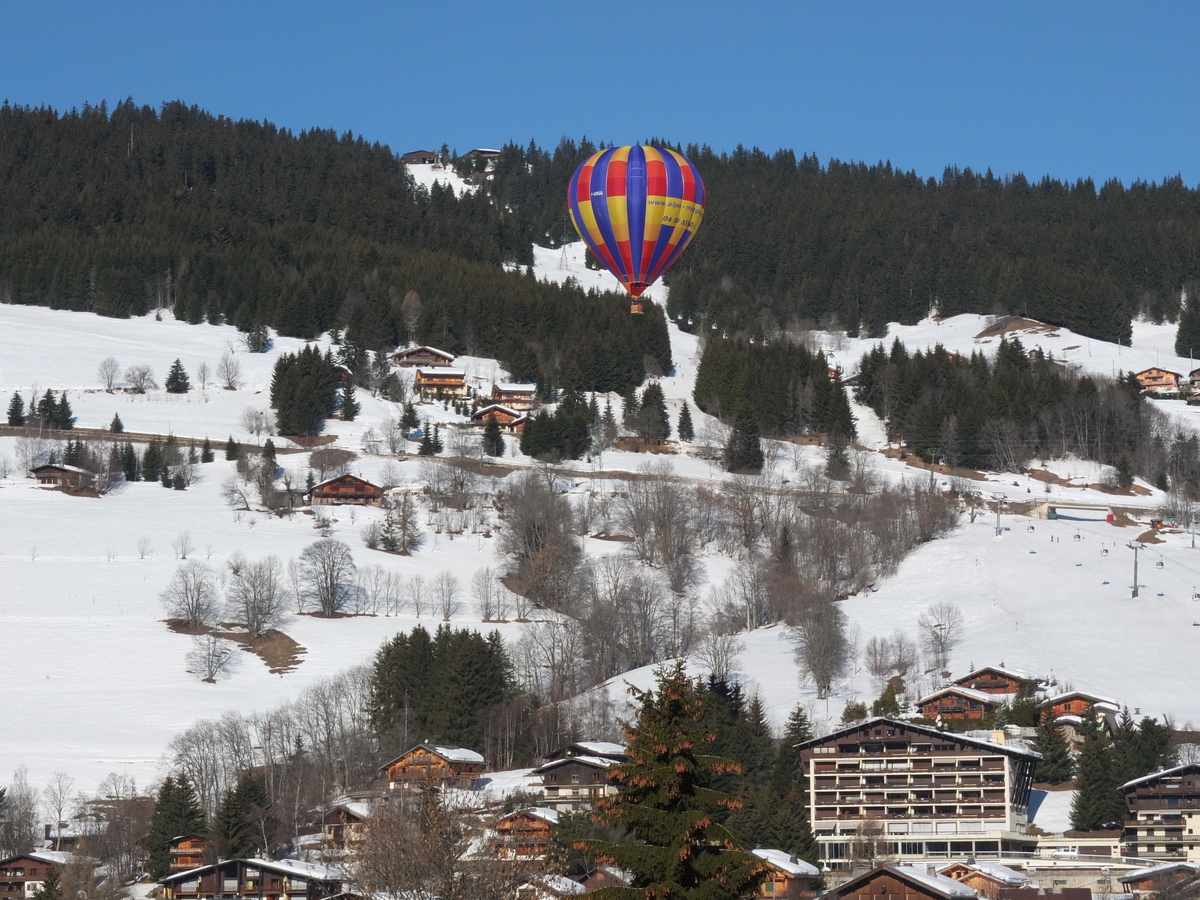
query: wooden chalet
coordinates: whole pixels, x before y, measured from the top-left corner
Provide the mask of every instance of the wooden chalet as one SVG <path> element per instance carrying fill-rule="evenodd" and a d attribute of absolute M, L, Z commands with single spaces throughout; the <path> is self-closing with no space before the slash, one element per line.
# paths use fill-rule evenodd
<path fill-rule="evenodd" d="M 482 158 L 490 162 L 498 158 L 501 154 L 501 150 L 486 148 L 474 148 L 463 154 L 463 158 L 473 160 Z"/>
<path fill-rule="evenodd" d="M 525 383 L 494 383 L 491 398 L 493 402 L 521 412 L 526 412 L 534 408 L 536 400 L 536 385 Z"/>
<path fill-rule="evenodd" d="M 465 370 L 446 367 L 419 367 L 415 369 L 414 388 L 418 394 L 425 398 L 441 396 L 454 397 L 462 397 L 467 393 L 466 374 Z"/>
<path fill-rule="evenodd" d="M 1119 877 L 1118 881 L 1127 893 L 1142 894 L 1155 894 L 1175 884 L 1200 874 L 1200 865 L 1193 862 L 1178 862 L 1159 865 L 1130 871 Z"/>
<path fill-rule="evenodd" d="M 440 155 L 438 151 L 426 150 L 414 150 L 402 154 L 401 161 L 408 165 L 417 165 L 432 164 L 440 162 Z"/>
<path fill-rule="evenodd" d="M 384 489 L 352 474 L 343 474 L 316 484 L 307 494 L 311 505 L 356 505 L 381 506 Z"/>
<path fill-rule="evenodd" d="M 427 785 L 435 785 L 442 788 L 474 789 L 484 767 L 484 758 L 473 750 L 422 744 L 414 747 L 382 767 L 381 771 L 386 775 L 390 789 L 418 789 Z"/>
<path fill-rule="evenodd" d="M 981 719 L 993 712 L 1006 698 L 958 685 L 951 685 L 916 701 L 916 705 L 923 717 L 932 720 L 941 719 Z"/>
<path fill-rule="evenodd" d="M 1200 764 L 1192 763 L 1160 771 L 1125 783 L 1121 788 L 1125 801 L 1127 813 L 1122 840 L 1126 855 L 1149 859 L 1178 860 L 1200 863 Z"/>
<path fill-rule="evenodd" d="M 39 851 L 0 859 L 0 899 L 5 900 L 26 900 L 42 889 L 47 874 L 51 867 L 66 865 L 73 857 L 71 853 L 63 851 Z"/>
<path fill-rule="evenodd" d="M 337 870 L 318 864 L 292 859 L 273 861 L 258 859 L 234 859 L 172 874 L 160 880 L 164 900 L 195 900 L 218 897 L 255 898 L 259 900 L 323 900 L 342 893 L 342 875 Z"/>
<path fill-rule="evenodd" d="M 1183 377 L 1180 373 L 1158 367 L 1152 367 L 1134 374 L 1134 376 L 1143 391 L 1164 391 L 1171 392 L 1178 391 Z"/>
<path fill-rule="evenodd" d="M 173 837 L 169 843 L 170 872 L 184 871 L 202 866 L 211 858 L 213 842 L 207 835 L 193 833 Z"/>
<path fill-rule="evenodd" d="M 495 420 L 502 431 L 512 434 L 521 433 L 527 421 L 527 417 L 519 411 L 499 404 L 492 404 L 481 408 L 472 414 L 470 421 L 472 426 L 479 429 L 485 428 L 489 420 Z"/>
<path fill-rule="evenodd" d="M 552 752 L 548 758 L 552 760 L 583 756 L 605 758 L 619 763 L 628 761 L 629 757 L 625 745 L 613 742 L 603 741 L 578 741 Z"/>
<path fill-rule="evenodd" d="M 542 787 L 544 805 L 555 810 L 574 810 L 591 806 L 597 798 L 618 793 L 618 784 L 609 776 L 609 769 L 620 762 L 611 758 L 585 755 L 563 757 L 550 761 L 535 769 L 532 774 L 539 779 Z"/>
<path fill-rule="evenodd" d="M 68 465 L 56 464 L 47 464 L 34 468 L 31 472 L 40 485 L 65 490 L 80 490 L 91 486 L 94 474 L 83 468 Z"/>
<path fill-rule="evenodd" d="M 1036 682 L 1034 677 L 1026 673 L 1015 670 L 991 666 L 986 666 L 956 680 L 954 684 L 984 693 L 1002 695 L 1017 694 L 1023 683 Z"/>
<path fill-rule="evenodd" d="M 1030 884 L 1030 877 L 1024 873 L 996 863 L 974 861 L 968 862 L 959 861 L 938 870 L 939 875 L 953 879 L 969 887 L 980 897 L 997 900 L 1000 890 L 1007 887 L 1022 887 Z"/>
<path fill-rule="evenodd" d="M 1079 691 L 1070 691 L 1047 698 L 1037 705 L 1041 721 L 1067 716 L 1083 716 L 1095 707 L 1107 717 L 1119 711 L 1119 705 L 1115 700 Z"/>
<path fill-rule="evenodd" d="M 760 890 L 760 896 L 777 900 L 808 900 L 816 895 L 821 878 L 819 870 L 807 862 L 780 850 L 757 848 L 750 852 L 767 864 L 767 872 Z"/>
<path fill-rule="evenodd" d="M 974 890 L 966 885 L 945 876 L 929 873 L 926 869 L 906 866 L 880 866 L 849 880 L 827 892 L 827 896 L 833 900 L 966 900 L 977 896 Z"/>
<path fill-rule="evenodd" d="M 993 857 L 1007 853 L 1028 853 L 1037 843 L 1029 824 L 1029 799 L 1039 754 L 1021 747 L 953 733 L 917 723 L 872 718 L 796 745 L 808 783 L 809 818 L 820 849 L 821 862 L 831 868 L 849 868 L 852 844 L 863 826 L 870 823 L 881 828 L 880 855 L 912 863 L 972 856 Z"/>
<path fill-rule="evenodd" d="M 392 366 L 409 368 L 424 367 L 428 368 L 449 367 L 453 365 L 455 358 L 454 354 L 426 345 L 422 345 L 399 349 L 390 355 L 389 361 Z"/>
<path fill-rule="evenodd" d="M 370 803 L 350 801 L 333 805 L 324 815 L 322 821 L 323 842 L 327 846 L 342 850 L 355 846 L 364 839 L 368 824 L 373 815 L 373 808 Z"/>
<path fill-rule="evenodd" d="M 498 819 L 495 826 L 496 838 L 494 845 L 495 855 L 500 858 L 532 859 L 544 857 L 549 844 L 552 826 L 558 822 L 559 813 L 555 809 L 540 807 L 530 807 L 517 810 Z"/>

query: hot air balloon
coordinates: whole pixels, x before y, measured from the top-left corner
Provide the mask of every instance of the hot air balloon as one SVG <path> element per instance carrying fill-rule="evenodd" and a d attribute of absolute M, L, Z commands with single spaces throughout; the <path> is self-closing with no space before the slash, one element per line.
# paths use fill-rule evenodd
<path fill-rule="evenodd" d="M 704 214 L 705 190 L 698 172 L 682 154 L 669 149 L 646 146 L 623 146 L 600 151 L 583 162 L 572 177 L 567 195 L 574 227 L 599 261 L 623 283 L 631 296 L 631 312 L 642 313 L 641 293 L 672 265 L 692 239 Z"/>

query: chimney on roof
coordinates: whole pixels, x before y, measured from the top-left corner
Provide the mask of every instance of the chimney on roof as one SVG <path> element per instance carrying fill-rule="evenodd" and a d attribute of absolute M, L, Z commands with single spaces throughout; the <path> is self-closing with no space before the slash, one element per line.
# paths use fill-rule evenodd
<path fill-rule="evenodd" d="M 938 874 L 936 865 L 932 863 L 926 863 L 927 874 L 936 876 Z"/>

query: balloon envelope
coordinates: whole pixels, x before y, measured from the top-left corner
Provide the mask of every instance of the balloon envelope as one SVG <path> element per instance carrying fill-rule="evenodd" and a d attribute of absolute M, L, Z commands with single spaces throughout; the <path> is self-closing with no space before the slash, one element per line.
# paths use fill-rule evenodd
<path fill-rule="evenodd" d="M 692 164 L 681 154 L 669 149 L 646 146 L 623 146 L 600 151 L 583 162 L 572 177 L 567 196 L 574 226 L 596 257 L 623 283 L 634 299 L 671 266 L 691 240 L 703 217 L 705 198 L 704 184 Z"/>

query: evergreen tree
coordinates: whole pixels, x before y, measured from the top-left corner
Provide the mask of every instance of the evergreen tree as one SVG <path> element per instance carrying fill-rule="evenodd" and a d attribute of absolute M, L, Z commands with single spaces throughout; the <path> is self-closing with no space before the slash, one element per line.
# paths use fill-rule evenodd
<path fill-rule="evenodd" d="M 737 417 L 724 452 L 724 462 L 726 470 L 730 472 L 760 472 L 765 462 L 760 440 L 758 424 L 750 407 L 743 407 Z"/>
<path fill-rule="evenodd" d="M 695 436 L 693 423 L 689 405 L 685 399 L 678 417 L 677 432 L 680 440 L 687 442 L 691 442 Z"/>
<path fill-rule="evenodd" d="M 430 424 L 427 420 L 421 430 L 421 437 L 418 450 L 418 456 L 432 456 L 436 453 Z"/>
<path fill-rule="evenodd" d="M 444 447 L 440 434 L 440 427 L 438 423 L 434 423 L 431 442 L 433 453 L 435 455 L 442 454 Z"/>
<path fill-rule="evenodd" d="M 179 394 L 188 392 L 190 389 L 190 381 L 180 359 L 176 358 L 170 368 L 164 385 L 166 392 Z"/>
<path fill-rule="evenodd" d="M 701 749 L 713 739 L 698 723 L 703 714 L 703 702 L 679 663 L 658 671 L 655 687 L 646 691 L 630 688 L 637 708 L 636 721 L 627 735 L 630 761 L 609 770 L 613 778 L 624 784 L 626 790 L 596 802 L 595 820 L 618 830 L 621 836 L 612 841 L 589 841 L 586 849 L 633 874 L 630 888 L 606 888 L 597 893 L 598 900 L 647 897 L 698 898 L 712 899 L 752 897 L 762 881 L 764 869 L 757 859 L 739 848 L 731 833 L 713 818 L 736 804 L 735 799 L 711 787 L 718 775 L 738 771 L 734 761 L 703 755 Z"/>
<path fill-rule="evenodd" d="M 1177 356 L 1186 357 L 1193 360 L 1200 358 L 1200 297 L 1189 296 L 1187 304 L 1180 315 L 1175 342 L 1175 352 Z"/>
<path fill-rule="evenodd" d="M 212 835 L 219 858 L 225 859 L 255 857 L 269 854 L 275 825 L 268 793 L 263 779 L 247 774 L 240 777 L 236 788 L 226 792 L 215 813 L 212 830 Z"/>
<path fill-rule="evenodd" d="M 200 459 L 201 463 L 210 463 L 214 461 L 215 457 L 211 442 L 206 435 L 203 444 Z"/>
<path fill-rule="evenodd" d="M 339 403 L 340 417 L 345 421 L 353 421 L 362 407 L 355 399 L 355 386 L 352 378 L 347 378 L 342 384 L 342 388 Z"/>
<path fill-rule="evenodd" d="M 225 459 L 231 461 L 235 461 L 240 458 L 241 452 L 240 446 L 231 435 L 228 439 L 225 448 Z"/>
<path fill-rule="evenodd" d="M 850 463 L 848 455 L 846 438 L 839 428 L 835 428 L 829 435 L 826 446 L 825 473 L 832 480 L 845 481 L 850 477 Z"/>
<path fill-rule="evenodd" d="M 7 412 L 7 425 L 16 427 L 23 426 L 25 422 L 24 402 L 19 393 L 14 390 Z"/>
<path fill-rule="evenodd" d="M 1103 727 L 1095 721 L 1094 713 L 1084 714 L 1083 741 L 1077 762 L 1076 793 L 1072 803 L 1070 815 L 1072 827 L 1078 830 L 1094 830 L 1104 827 L 1111 822 L 1120 822 L 1124 819 L 1125 807 L 1119 788 L 1122 781 L 1114 763 L 1113 744 Z"/>
<path fill-rule="evenodd" d="M 659 440 L 669 437 L 670 427 L 665 401 L 661 385 L 655 380 L 643 391 L 636 418 L 635 429 L 640 437 L 649 440 Z"/>
<path fill-rule="evenodd" d="M 69 403 L 66 392 L 67 391 L 63 391 L 58 400 L 52 405 L 51 412 L 51 426 L 56 429 L 61 430 L 69 430 L 73 428 L 74 420 L 73 412 Z"/>
<path fill-rule="evenodd" d="M 1071 756 L 1069 744 L 1061 729 L 1057 726 L 1050 716 L 1040 724 L 1032 748 L 1043 756 L 1037 767 L 1037 777 L 1039 781 L 1051 784 L 1058 784 L 1072 780 L 1074 773 L 1074 761 Z"/>
<path fill-rule="evenodd" d="M 138 455 L 131 442 L 127 442 L 121 447 L 120 454 L 120 461 L 124 479 L 128 482 L 132 482 L 138 480 L 140 476 L 140 467 Z"/>
<path fill-rule="evenodd" d="M 64 900 L 58 866 L 50 865 L 47 870 L 41 887 L 32 895 L 35 900 Z"/>
<path fill-rule="evenodd" d="M 496 457 L 504 456 L 506 445 L 498 421 L 493 417 L 488 417 L 482 437 L 483 451 L 485 455 Z"/>
<path fill-rule="evenodd" d="M 603 442 L 603 446 L 608 447 L 613 446 L 617 439 L 619 432 L 618 426 L 615 417 L 610 401 L 606 401 L 605 409 L 602 420 L 601 431 Z"/>
<path fill-rule="evenodd" d="M 161 878 L 170 873 L 170 844 L 173 838 L 186 834 L 205 834 L 206 826 L 195 794 L 186 778 L 168 776 L 160 787 L 146 842 L 148 858 L 147 870 L 154 878 Z"/>
<path fill-rule="evenodd" d="M 110 424 L 110 431 L 114 433 L 122 433 L 124 429 L 123 423 L 120 418 L 118 413 L 114 413 L 114 416 Z"/>

